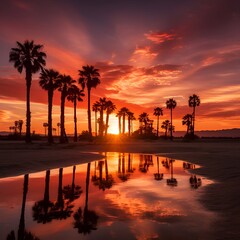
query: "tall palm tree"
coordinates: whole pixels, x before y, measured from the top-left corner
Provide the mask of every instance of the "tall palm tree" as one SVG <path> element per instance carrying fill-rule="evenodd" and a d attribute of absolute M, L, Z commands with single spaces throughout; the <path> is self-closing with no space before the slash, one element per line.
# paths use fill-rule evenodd
<path fill-rule="evenodd" d="M 168 130 L 170 125 L 170 121 L 168 120 L 166 120 L 162 122 L 161 128 L 165 130 L 165 138 L 167 138 Z"/>
<path fill-rule="evenodd" d="M 150 119 L 149 120 L 149 116 L 146 112 L 142 112 L 144 113 L 140 114 L 138 119 L 140 123 L 140 131 L 142 135 L 142 130 L 143 128 L 142 123 L 144 123 L 144 132 L 146 135 L 147 131 L 147 126 Z"/>
<path fill-rule="evenodd" d="M 132 123 L 133 120 L 136 120 L 135 116 L 134 118 L 134 113 L 130 111 L 127 112 L 128 120 L 128 134 L 130 138 L 131 133 Z"/>
<path fill-rule="evenodd" d="M 171 98 L 166 101 L 166 105 L 167 109 L 170 109 L 171 119 L 171 127 L 173 124 L 172 119 L 172 111 L 176 106 L 177 105 L 176 101 L 172 98 Z M 171 141 L 173 139 L 173 135 L 172 134 L 173 130 L 172 126 L 170 129 L 171 129 L 170 134 Z"/>
<path fill-rule="evenodd" d="M 95 113 L 95 136 L 97 136 L 97 112 L 100 111 L 99 105 L 97 100 L 92 106 L 92 109 Z"/>
<path fill-rule="evenodd" d="M 159 117 L 163 115 L 163 111 L 162 108 L 158 107 L 157 106 L 154 110 L 154 114 L 153 112 L 154 116 L 157 116 L 157 136 L 158 138 L 159 130 Z"/>
<path fill-rule="evenodd" d="M 191 114 L 187 114 L 183 116 L 182 121 L 182 125 L 186 125 L 187 127 L 187 133 L 185 134 L 189 134 L 189 131 L 193 130 L 192 129 L 192 115 Z"/>
<path fill-rule="evenodd" d="M 67 100 L 73 102 L 74 106 L 74 142 L 77 142 L 77 117 L 76 113 L 77 105 L 77 101 L 83 101 L 82 97 L 86 95 L 84 94 L 82 88 L 81 90 L 75 85 L 73 85 L 68 89 Z"/>
<path fill-rule="evenodd" d="M 40 74 L 40 79 L 39 84 L 42 88 L 48 92 L 48 143 L 53 143 L 52 128 L 52 110 L 53 100 L 54 90 L 56 90 L 59 86 L 59 82 L 60 76 L 59 72 L 56 71 L 52 69 L 44 69 Z"/>
<path fill-rule="evenodd" d="M 99 135 L 102 136 L 103 136 L 104 130 L 104 121 L 103 119 L 104 111 L 106 108 L 106 106 L 107 102 L 105 96 L 104 98 L 100 98 L 98 102 L 99 107 L 100 111 L 100 115 L 99 130 Z"/>
<path fill-rule="evenodd" d="M 121 133 L 121 123 L 122 113 L 120 109 L 116 115 L 117 118 L 118 116 L 118 124 L 119 132 L 119 136 Z"/>
<path fill-rule="evenodd" d="M 122 107 L 120 110 L 120 111 L 122 115 L 122 122 L 123 124 L 122 133 L 125 134 L 125 120 L 126 116 L 129 111 L 129 109 L 125 107 Z"/>
<path fill-rule="evenodd" d="M 32 74 L 36 73 L 45 66 L 46 62 L 45 60 L 46 56 L 46 54 L 45 53 L 41 51 L 43 47 L 43 45 L 35 44 L 34 41 L 30 41 L 26 40 L 23 44 L 17 41 L 17 48 L 11 48 L 11 50 L 9 56 L 9 61 L 14 63 L 14 67 L 17 68 L 18 72 L 22 73 L 23 68 L 25 69 L 26 75 L 25 80 L 26 78 L 26 133 L 26 137 L 25 141 L 28 143 L 32 142 L 31 141 L 31 121 L 30 100 L 30 91 L 32 79 Z"/>
<path fill-rule="evenodd" d="M 60 143 L 64 143 L 68 140 L 66 138 L 65 125 L 65 118 L 64 114 L 65 108 L 65 100 L 68 94 L 68 91 L 76 81 L 72 79 L 69 75 L 61 75 L 59 81 L 58 79 L 59 85 L 58 89 L 61 93 L 61 109 L 60 126 L 61 131 L 60 136 Z"/>
<path fill-rule="evenodd" d="M 91 90 L 92 88 L 96 88 L 100 83 L 100 81 L 99 76 L 100 78 L 99 70 L 95 68 L 92 66 L 87 65 L 82 67 L 82 70 L 79 70 L 79 76 L 80 74 L 79 82 L 82 86 L 83 90 L 87 87 L 88 99 L 88 129 L 90 137 L 92 140 L 92 136 L 91 119 L 91 107 L 90 98 Z"/>
<path fill-rule="evenodd" d="M 189 96 L 189 102 L 188 100 L 189 106 L 189 107 L 193 107 L 192 120 L 192 134 L 194 137 L 195 125 L 195 111 L 196 107 L 200 105 L 200 99 L 198 95 L 194 94 L 191 96 Z"/>
<path fill-rule="evenodd" d="M 106 123 L 105 132 L 105 136 L 107 136 L 108 130 L 109 118 L 110 114 L 114 112 L 116 109 L 116 105 L 110 100 L 109 99 L 106 103 Z"/>

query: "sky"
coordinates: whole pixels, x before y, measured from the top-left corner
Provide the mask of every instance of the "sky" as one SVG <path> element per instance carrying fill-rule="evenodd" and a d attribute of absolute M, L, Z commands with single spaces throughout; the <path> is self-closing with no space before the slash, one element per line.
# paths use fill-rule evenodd
<path fill-rule="evenodd" d="M 159 121 L 170 119 L 170 113 L 166 106 L 166 101 L 170 98 L 174 98 L 178 105 L 173 111 L 173 123 L 177 131 L 187 130 L 182 124 L 182 117 L 193 110 L 187 106 L 189 95 L 196 94 L 201 98 L 201 103 L 196 112 L 196 130 L 211 130 L 235 128 L 240 128 L 240 2 L 236 0 L 165 0 L 131 0 L 91 0 L 87 1 L 77 0 L 48 0 L 2 0 L 0 10 L 0 131 L 8 131 L 10 126 L 14 125 L 14 121 L 22 118 L 25 122 L 26 108 L 26 96 L 25 73 L 20 74 L 9 61 L 9 53 L 11 48 L 16 46 L 16 41 L 34 40 L 35 44 L 43 44 L 43 51 L 47 53 L 46 68 L 53 68 L 63 74 L 70 74 L 75 80 L 79 78 L 78 71 L 85 65 L 92 65 L 100 70 L 101 84 L 92 90 L 91 104 L 101 97 L 105 97 L 115 103 L 118 111 L 121 107 L 126 107 L 134 113 L 136 118 L 143 112 L 147 112 L 156 126 L 156 119 L 153 115 L 153 108 L 162 107 L 164 114 Z M 39 85 L 39 73 L 33 75 L 31 94 L 32 129 L 38 133 L 44 133 L 43 123 L 47 121 L 47 92 L 41 89 Z M 86 96 L 83 102 L 78 102 L 78 131 L 87 130 L 87 101 Z M 66 102 L 66 125 L 67 133 L 73 133 L 73 110 L 71 102 Z M 60 120 L 60 96 L 57 90 L 54 94 L 53 123 L 55 127 Z M 110 132 L 117 131 L 117 119 L 113 113 L 110 124 Z M 136 121 L 135 128 L 139 125 Z"/>

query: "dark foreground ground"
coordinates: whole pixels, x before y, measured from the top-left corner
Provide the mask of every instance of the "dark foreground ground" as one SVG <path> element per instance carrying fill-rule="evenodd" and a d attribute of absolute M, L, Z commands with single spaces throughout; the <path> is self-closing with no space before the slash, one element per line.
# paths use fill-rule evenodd
<path fill-rule="evenodd" d="M 83 143 L 55 144 L 50 146 L 43 142 L 35 142 L 31 144 L 26 144 L 22 142 L 14 142 L 0 141 L 0 178 L 19 175 L 26 173 L 34 172 L 47 169 L 87 162 L 102 158 L 101 153 L 108 152 L 152 153 L 188 161 L 202 166 L 202 168 L 194 170 L 196 174 L 199 174 L 215 181 L 215 183 L 207 186 L 200 200 L 206 208 L 217 213 L 219 217 L 213 225 L 214 239 L 240 239 L 240 140 L 204 140 L 195 142 L 167 141 L 136 141 L 132 142 L 120 141 L 105 143 L 98 142 L 92 143 Z"/>

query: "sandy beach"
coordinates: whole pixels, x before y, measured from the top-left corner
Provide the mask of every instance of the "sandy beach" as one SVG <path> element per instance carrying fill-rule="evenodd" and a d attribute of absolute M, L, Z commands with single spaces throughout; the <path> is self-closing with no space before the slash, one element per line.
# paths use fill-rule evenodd
<path fill-rule="evenodd" d="M 102 158 L 101 152 L 108 152 L 152 153 L 170 157 L 191 162 L 202 166 L 202 168 L 193 170 L 197 174 L 204 176 L 214 181 L 215 183 L 205 187 L 201 199 L 199 199 L 208 210 L 213 211 L 219 216 L 212 227 L 214 232 L 215 239 L 240 239 L 240 230 L 238 226 L 240 219 L 240 206 L 239 202 L 240 196 L 239 190 L 240 176 L 240 140 L 209 140 L 211 139 L 194 142 L 170 141 L 151 141 L 117 142 L 103 143 L 99 142 L 91 143 L 84 142 L 64 144 L 55 144 L 50 146 L 44 142 L 35 142 L 31 144 L 26 144 L 23 142 L 16 142 L 0 141 L 0 178 L 19 175 L 59 167 L 70 166 L 76 164 L 84 163 Z"/>

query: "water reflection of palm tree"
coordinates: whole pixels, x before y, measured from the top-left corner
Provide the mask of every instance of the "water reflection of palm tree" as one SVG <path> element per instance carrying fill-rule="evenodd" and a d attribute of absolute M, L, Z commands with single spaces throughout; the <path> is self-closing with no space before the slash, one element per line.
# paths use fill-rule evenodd
<path fill-rule="evenodd" d="M 54 204 L 51 210 L 52 212 L 52 217 L 55 219 L 59 219 L 59 220 L 68 218 L 69 217 L 70 217 L 73 211 L 72 212 L 73 205 L 70 204 L 70 202 L 65 202 L 63 196 L 62 180 L 63 178 L 63 168 L 60 168 L 59 171 L 59 177 L 58 194 L 57 200 Z"/>
<path fill-rule="evenodd" d="M 15 239 L 22 240 L 40 240 L 30 232 L 26 231 L 25 226 L 25 212 L 26 198 L 28 190 L 28 182 L 29 176 L 27 173 L 25 176 L 24 174 L 24 178 L 23 195 L 22 204 L 20 220 L 18 232 L 18 238 L 15 237 L 15 234 L 13 230 L 8 234 L 7 239 L 8 240 L 17 240 Z"/>
<path fill-rule="evenodd" d="M 72 202 L 80 197 L 82 193 L 82 190 L 80 186 L 79 185 L 75 185 L 75 176 L 76 166 L 73 166 L 72 183 L 70 187 L 70 185 L 64 186 L 63 190 L 64 198 L 64 199 L 68 200 L 69 203 Z"/>
<path fill-rule="evenodd" d="M 173 163 L 175 160 L 174 159 L 170 159 L 169 161 L 170 165 L 171 177 L 170 179 L 167 179 L 167 184 L 172 186 L 176 186 L 177 184 L 177 179 L 173 177 Z"/>
<path fill-rule="evenodd" d="M 129 173 L 126 173 L 125 162 L 125 153 L 119 153 L 118 158 L 118 176 L 123 182 L 128 180 L 130 175 Z"/>
<path fill-rule="evenodd" d="M 44 224 L 51 221 L 52 220 L 51 211 L 51 210 L 53 206 L 53 201 L 52 203 L 49 199 L 49 192 L 50 174 L 50 170 L 47 170 L 46 172 L 45 183 L 45 187 L 44 196 L 43 200 L 41 200 L 37 202 L 36 201 L 33 207 L 32 206 L 33 216 L 33 220 L 39 222 L 37 223 L 42 223 Z"/>
<path fill-rule="evenodd" d="M 135 168 L 133 168 L 132 163 L 132 158 L 130 153 L 128 153 L 128 167 L 127 172 L 132 173 L 135 171 Z"/>
<path fill-rule="evenodd" d="M 75 211 L 74 218 L 75 222 L 74 223 L 74 228 L 77 228 L 79 233 L 84 234 L 90 234 L 92 230 L 97 230 L 97 225 L 98 217 L 95 211 L 88 210 L 88 201 L 89 189 L 90 171 L 91 163 L 88 163 L 87 168 L 86 185 L 86 189 L 85 206 L 83 212 L 80 206 L 76 213 Z"/>
<path fill-rule="evenodd" d="M 146 173 L 147 172 L 150 165 L 153 165 L 153 162 L 152 155 L 140 155 L 139 170 L 144 173 Z"/>
<path fill-rule="evenodd" d="M 160 173 L 159 168 L 159 157 L 157 157 L 157 168 L 158 172 L 153 174 L 155 175 L 154 176 L 155 180 L 162 180 L 163 178 L 163 173 Z"/>
<path fill-rule="evenodd" d="M 97 186 L 104 191 L 106 189 L 110 189 L 112 187 L 114 180 L 111 174 L 108 173 L 108 167 L 107 156 L 105 155 L 106 157 L 104 161 L 98 161 L 99 177 L 96 174 L 96 161 L 95 164 L 95 173 L 92 177 L 92 182 L 93 182 L 95 186 Z M 103 176 L 103 165 L 105 165 L 105 179 Z"/>

